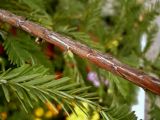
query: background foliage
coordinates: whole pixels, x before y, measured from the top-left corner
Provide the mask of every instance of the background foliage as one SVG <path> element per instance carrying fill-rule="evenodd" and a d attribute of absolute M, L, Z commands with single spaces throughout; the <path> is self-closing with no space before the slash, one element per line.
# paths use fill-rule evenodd
<path fill-rule="evenodd" d="M 97 67 L 90 62 L 73 55 L 70 51 L 63 51 L 51 44 L 43 42 L 39 44 L 35 43 L 36 38 L 24 32 L 5 23 L 0 22 L 0 62 L 1 66 L 0 85 L 0 98 L 2 102 L 0 104 L 0 115 L 3 120 L 7 119 L 16 120 L 23 116 L 25 120 L 32 119 L 66 119 L 66 114 L 70 114 L 69 120 L 88 119 L 99 120 L 103 118 L 111 120 L 114 119 L 127 120 L 136 119 L 135 113 L 130 111 L 132 105 L 136 103 L 136 92 L 138 88 L 131 83 L 108 72 L 102 69 Z M 158 76 L 160 75 L 159 69 L 159 56 L 154 63 L 147 61 L 144 56 L 152 41 L 158 29 L 153 21 L 159 13 L 158 9 L 160 5 L 158 0 L 150 9 L 147 9 L 143 0 L 116 0 L 112 1 L 112 12 L 106 11 L 103 10 L 104 4 L 110 4 L 109 0 L 41 0 L 0 0 L 0 8 L 8 10 L 18 15 L 24 16 L 29 20 L 36 22 L 47 28 L 57 32 L 71 37 L 93 48 L 113 55 L 125 63 L 136 68 L 140 68 L 149 73 L 153 73 Z M 149 93 L 150 102 L 151 106 L 149 114 L 153 120 L 158 120 L 159 118 L 158 114 L 160 110 L 159 106 L 155 104 L 156 96 Z M 147 33 L 148 39 L 146 47 L 142 51 L 141 44 L 141 38 L 144 33 Z"/>

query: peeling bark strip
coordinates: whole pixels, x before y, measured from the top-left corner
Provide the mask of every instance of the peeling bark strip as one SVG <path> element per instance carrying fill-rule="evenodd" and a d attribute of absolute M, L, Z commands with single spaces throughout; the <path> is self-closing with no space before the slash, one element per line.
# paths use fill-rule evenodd
<path fill-rule="evenodd" d="M 1 10 L 0 8 L 0 20 L 7 23 L 11 24 L 11 25 L 21 29 L 33 35 L 43 39 L 50 43 L 51 43 L 61 48 L 66 50 L 70 50 L 74 53 L 83 58 L 86 58 L 91 61 L 95 64 L 125 79 L 130 81 L 139 86 L 145 89 L 147 89 L 151 91 L 156 94 L 160 95 L 160 80 L 156 78 L 150 76 L 145 73 L 135 69 L 123 64 L 114 58 L 106 54 L 102 54 L 102 53 L 92 49 L 85 45 L 71 39 L 72 38 L 65 37 L 59 34 L 49 30 L 35 23 L 24 19 L 23 17 L 17 16 L 5 10 Z"/>

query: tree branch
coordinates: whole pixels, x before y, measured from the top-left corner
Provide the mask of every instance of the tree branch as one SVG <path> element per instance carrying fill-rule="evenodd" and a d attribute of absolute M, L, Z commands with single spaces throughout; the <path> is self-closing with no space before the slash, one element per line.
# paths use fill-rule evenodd
<path fill-rule="evenodd" d="M 21 29 L 33 35 L 43 39 L 50 43 L 55 45 L 65 50 L 70 50 L 74 53 L 83 58 L 85 58 L 91 61 L 95 64 L 102 68 L 106 69 L 108 71 L 112 72 L 112 73 L 121 77 L 132 82 L 133 83 L 145 89 L 147 89 L 151 91 L 156 94 L 160 95 L 160 80 L 149 75 L 136 69 L 135 69 L 123 64 L 119 61 L 112 57 L 108 55 L 92 49 L 85 45 L 80 43 L 80 42 L 75 41 L 70 38 L 66 37 L 54 32 L 47 29 L 33 22 L 26 20 L 22 17 L 21 16 L 17 16 L 8 11 L 0 9 L 0 20 L 7 23 L 11 24 L 11 25 Z"/>

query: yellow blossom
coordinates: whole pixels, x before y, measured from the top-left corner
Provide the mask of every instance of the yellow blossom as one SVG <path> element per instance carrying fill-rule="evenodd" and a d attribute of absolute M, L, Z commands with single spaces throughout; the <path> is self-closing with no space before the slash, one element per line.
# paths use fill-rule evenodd
<path fill-rule="evenodd" d="M 93 114 L 92 119 L 90 120 L 100 120 L 100 116 L 98 112 L 94 111 Z"/>
<path fill-rule="evenodd" d="M 51 111 L 47 111 L 45 114 L 46 119 L 47 118 L 49 118 L 53 117 L 53 115 Z"/>
<path fill-rule="evenodd" d="M 77 114 L 73 113 L 69 116 L 68 116 L 66 120 L 88 120 L 88 116 L 84 113 L 84 111 L 87 112 L 88 112 L 89 108 L 88 110 L 88 104 L 87 103 L 83 103 L 83 105 L 85 108 L 84 107 L 83 112 L 78 106 L 73 107 L 75 108 L 74 109 L 76 113 Z"/>
<path fill-rule="evenodd" d="M 38 118 L 33 119 L 36 120 L 41 120 L 43 119 L 36 117 Z"/>
<path fill-rule="evenodd" d="M 42 117 L 44 113 L 44 112 L 43 108 L 39 107 L 36 109 L 35 108 L 35 112 L 34 112 L 37 117 Z"/>

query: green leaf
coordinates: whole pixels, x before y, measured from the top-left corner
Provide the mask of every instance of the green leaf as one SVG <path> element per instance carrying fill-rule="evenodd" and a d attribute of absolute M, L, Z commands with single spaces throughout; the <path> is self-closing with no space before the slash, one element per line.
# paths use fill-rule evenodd
<path fill-rule="evenodd" d="M 5 97 L 8 103 L 9 101 L 10 103 L 10 95 L 8 90 L 6 86 L 7 85 L 2 84 L 2 88 L 4 92 Z"/>
<path fill-rule="evenodd" d="M 107 115 L 106 115 L 104 111 L 101 111 L 100 113 L 104 120 L 110 120 Z"/>
<path fill-rule="evenodd" d="M 82 101 L 86 102 L 87 103 L 91 106 L 95 106 L 95 108 L 97 104 L 91 100 L 95 98 L 95 97 L 91 97 L 96 94 L 95 93 L 93 94 L 85 91 L 88 90 L 92 87 L 81 87 L 81 84 L 70 82 L 70 79 L 67 77 L 62 78 L 57 80 L 55 80 L 53 75 L 49 75 L 46 68 L 42 66 L 37 66 L 39 65 L 33 66 L 28 65 L 24 65 L 22 66 L 14 69 L 3 73 L 0 75 L 0 82 L 4 92 L 6 98 L 9 103 L 10 99 L 9 88 L 12 91 L 20 102 L 25 111 L 28 112 L 28 107 L 32 107 L 33 109 L 33 103 L 38 101 L 39 100 L 43 102 L 44 103 L 50 99 L 53 99 L 60 104 L 62 104 L 75 103 L 81 109 L 83 108 Z M 67 107 L 72 108 L 67 105 L 62 108 L 66 111 L 69 108 L 65 108 Z M 87 97 L 86 93 L 87 94 L 89 95 Z M 73 91 L 72 92 L 72 93 L 69 92 Z"/>
<path fill-rule="evenodd" d="M 67 109 L 69 109 L 74 112 L 74 108 L 73 110 L 71 104 L 74 103 L 86 114 L 89 114 L 84 110 L 83 109 L 84 107 L 82 103 L 83 102 L 87 103 L 93 110 L 97 110 L 97 108 L 101 108 L 103 110 L 104 107 L 99 106 L 96 102 L 92 101 L 93 100 L 97 99 L 96 95 L 98 94 L 86 91 L 91 88 L 90 86 L 86 87 L 81 87 L 81 84 L 80 84 L 69 82 L 70 79 L 67 77 L 62 78 L 58 80 L 54 80 L 54 76 L 48 75 L 47 69 L 41 66 L 34 66 L 24 65 L 22 66 L 9 71 L 6 71 L 6 73 L 2 73 L 0 82 L 7 101 L 9 102 L 10 100 L 10 96 L 9 89 L 11 89 L 13 93 L 14 93 L 24 109 L 27 113 L 29 107 L 33 108 L 33 104 L 34 102 L 38 102 L 38 100 L 42 101 L 44 103 L 50 99 L 53 99 L 60 104 L 64 103 L 63 109 L 68 113 Z M 104 118 L 108 119 L 108 115 L 109 117 L 110 118 L 118 118 L 121 120 L 123 120 L 131 118 L 134 120 L 135 116 L 133 112 L 132 114 L 126 105 L 121 107 L 112 107 L 108 109 L 104 109 L 105 110 L 101 113 Z"/>
<path fill-rule="evenodd" d="M 152 106 L 150 111 L 149 112 L 151 116 L 151 120 L 159 120 L 160 118 L 159 114 L 160 112 L 160 107 L 156 105 Z"/>
<path fill-rule="evenodd" d="M 23 32 L 18 31 L 20 30 L 14 30 L 16 31 L 16 35 L 9 34 L 4 42 L 4 47 L 8 54 L 9 58 L 13 64 L 17 64 L 19 66 L 27 63 L 31 63 L 33 65 L 40 64 L 38 65 L 43 65 L 49 68 L 51 67 L 51 64 L 41 50 L 35 43 L 31 37 L 25 33 Z"/>
<path fill-rule="evenodd" d="M 103 110 L 101 114 L 107 113 L 108 115 L 109 116 L 102 115 L 106 118 L 107 116 L 107 119 L 112 120 L 118 119 L 119 120 L 137 120 L 137 118 L 134 112 L 131 112 L 129 107 L 126 105 L 114 105 L 112 104 L 110 108 L 107 110 Z"/>

